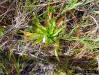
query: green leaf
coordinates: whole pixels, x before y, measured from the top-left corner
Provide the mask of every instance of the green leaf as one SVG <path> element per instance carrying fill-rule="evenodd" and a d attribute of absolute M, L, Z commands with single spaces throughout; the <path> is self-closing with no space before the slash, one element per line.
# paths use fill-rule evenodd
<path fill-rule="evenodd" d="M 56 21 L 53 17 L 50 21 L 50 23 L 54 28 L 56 24 Z"/>
<path fill-rule="evenodd" d="M 37 27 L 42 33 L 46 33 L 46 28 L 39 23 L 37 23 Z"/>
<path fill-rule="evenodd" d="M 94 39 L 95 42 L 98 42 L 99 40 L 99 38 Z"/>
<path fill-rule="evenodd" d="M 80 26 L 78 25 L 74 28 L 73 28 L 67 36 L 68 39 L 71 35 L 72 35 L 75 30 L 76 29 Z"/>
<path fill-rule="evenodd" d="M 52 34 L 53 34 L 56 24 L 56 21 L 53 17 L 50 21 L 50 23 L 48 29 L 49 33 Z"/>
<path fill-rule="evenodd" d="M 66 6 L 62 12 L 63 15 L 66 11 L 67 11 L 75 8 L 79 6 L 83 6 L 91 2 L 91 0 L 87 1 L 86 1 L 82 3 L 78 2 L 80 3 L 76 3 L 79 1 L 77 0 L 70 0 L 68 5 Z"/>
<path fill-rule="evenodd" d="M 91 48 L 94 48 L 96 46 L 92 44 L 91 45 L 88 41 L 84 41 L 87 39 L 83 38 L 73 37 L 68 40 L 75 40 L 87 45 Z"/>
<path fill-rule="evenodd" d="M 33 34 L 25 39 L 24 38 L 24 42 L 31 40 L 34 40 L 39 38 L 43 36 L 43 35 L 36 33 L 31 33 Z"/>
<path fill-rule="evenodd" d="M 48 10 L 53 13 L 55 12 L 55 8 L 52 7 Z"/>
<path fill-rule="evenodd" d="M 9 62 L 12 58 L 13 50 L 11 50 L 9 56 Z"/>
<path fill-rule="evenodd" d="M 99 0 L 96 0 L 96 3 L 99 3 Z"/>
<path fill-rule="evenodd" d="M 55 43 L 54 47 L 55 45 L 54 53 L 56 57 L 56 58 L 60 63 L 60 60 L 58 54 L 58 49 L 59 47 L 57 43 Z"/>
<path fill-rule="evenodd" d="M 77 0 L 70 0 L 69 3 L 70 4 L 75 4 L 79 1 Z"/>
<path fill-rule="evenodd" d="M 83 2 L 80 6 L 83 6 L 93 1 L 91 0 Z"/>
<path fill-rule="evenodd" d="M 80 6 L 82 3 L 78 3 L 69 5 L 67 7 L 66 6 L 62 12 L 63 15 L 66 11 L 76 8 L 74 7 L 76 7 Z"/>
<path fill-rule="evenodd" d="M 33 25 L 33 32 L 37 33 L 41 33 L 42 34 L 46 33 L 46 28 L 43 26 L 38 22 L 37 21 L 35 25 Z"/>
<path fill-rule="evenodd" d="M 83 3 L 77 3 L 72 5 L 67 9 L 70 10 L 82 4 Z"/>
<path fill-rule="evenodd" d="M 4 28 L 0 28 L 0 35 L 3 35 Z"/>
<path fill-rule="evenodd" d="M 54 38 L 57 34 L 58 36 L 58 33 L 62 31 L 65 27 L 64 25 L 62 28 L 58 29 L 56 29 L 53 35 Z"/>
<path fill-rule="evenodd" d="M 99 14 L 99 11 L 93 11 L 94 13 Z"/>
<path fill-rule="evenodd" d="M 0 63 L 0 67 L 4 66 L 2 65 L 4 64 Z"/>
<path fill-rule="evenodd" d="M 39 38 L 33 43 L 31 44 L 34 45 L 35 45 L 39 43 L 43 40 L 42 36 L 41 38 Z"/>
<path fill-rule="evenodd" d="M 46 44 L 48 45 L 52 42 L 52 38 L 48 37 L 46 37 Z"/>
<path fill-rule="evenodd" d="M 4 72 L 3 71 L 0 67 L 0 74 Z"/>

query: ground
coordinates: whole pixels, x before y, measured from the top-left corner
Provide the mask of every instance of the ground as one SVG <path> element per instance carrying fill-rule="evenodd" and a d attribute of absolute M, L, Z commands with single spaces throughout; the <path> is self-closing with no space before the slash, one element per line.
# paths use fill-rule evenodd
<path fill-rule="evenodd" d="M 0 75 L 82 75 L 89 74 L 87 75 L 95 74 L 99 74 L 98 69 L 99 71 L 99 18 L 99 1 L 97 0 L 0 0 Z"/>

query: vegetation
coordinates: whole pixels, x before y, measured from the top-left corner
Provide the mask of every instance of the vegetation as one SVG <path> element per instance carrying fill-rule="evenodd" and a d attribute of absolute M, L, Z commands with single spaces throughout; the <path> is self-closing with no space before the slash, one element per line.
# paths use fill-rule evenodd
<path fill-rule="evenodd" d="M 78 74 L 74 71 L 79 70 L 81 71 L 86 70 L 91 70 L 89 71 L 97 70 L 93 73 L 95 74 L 98 69 L 99 71 L 99 59 L 98 61 L 99 54 L 99 50 L 98 52 L 99 46 L 99 9 L 99 1 L 97 0 L 45 0 L 25 0 L 19 1 L 21 0 L 5 0 L 0 2 L 0 74 L 3 75 L 71 75 Z M 81 75 L 83 74 L 79 73 L 77 73 Z M 3 10 L 5 9 L 6 11 Z"/>

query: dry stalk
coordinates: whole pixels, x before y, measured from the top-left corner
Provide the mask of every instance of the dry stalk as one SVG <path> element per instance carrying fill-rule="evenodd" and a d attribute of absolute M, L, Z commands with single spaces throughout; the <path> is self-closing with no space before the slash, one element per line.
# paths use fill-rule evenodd
<path fill-rule="evenodd" d="M 76 59 L 74 58 L 79 59 L 80 59 L 84 56 L 87 51 L 86 50 L 86 45 L 84 45 L 84 46 L 80 53 L 79 53 L 73 58 Z"/>
<path fill-rule="evenodd" d="M 0 0 L 0 5 L 1 5 L 7 2 L 9 0 L 5 0 L 1 2 Z"/>
<path fill-rule="evenodd" d="M 99 56 L 97 56 L 96 59 L 97 59 L 98 65 L 97 69 L 99 72 Z"/>
<path fill-rule="evenodd" d="M 96 28 L 90 33 L 88 34 L 90 35 L 96 33 L 99 29 L 99 25 L 95 18 L 92 16 L 90 16 L 94 21 L 96 24 Z"/>

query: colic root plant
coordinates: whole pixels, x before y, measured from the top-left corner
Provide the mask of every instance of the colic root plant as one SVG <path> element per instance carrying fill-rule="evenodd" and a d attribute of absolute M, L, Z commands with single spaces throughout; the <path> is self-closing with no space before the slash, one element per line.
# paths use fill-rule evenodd
<path fill-rule="evenodd" d="M 46 21 L 48 21 L 46 26 L 44 27 L 39 21 L 39 20 L 35 14 L 36 17 L 33 21 L 34 25 L 33 26 L 32 32 L 24 31 L 22 31 L 27 38 L 23 40 L 26 41 L 24 42 L 31 40 L 33 40 L 34 41 L 32 45 L 37 45 L 35 44 L 41 43 L 45 44 L 47 46 L 52 45 L 52 43 L 55 49 L 55 55 L 58 56 L 57 52 L 59 44 L 59 41 L 62 36 L 62 33 L 61 33 L 65 28 L 65 26 L 63 26 L 60 28 L 59 28 L 57 23 L 56 25 L 56 21 L 54 17 L 53 16 L 50 20 L 50 18 Z M 57 58 L 59 61 L 58 57 Z"/>

